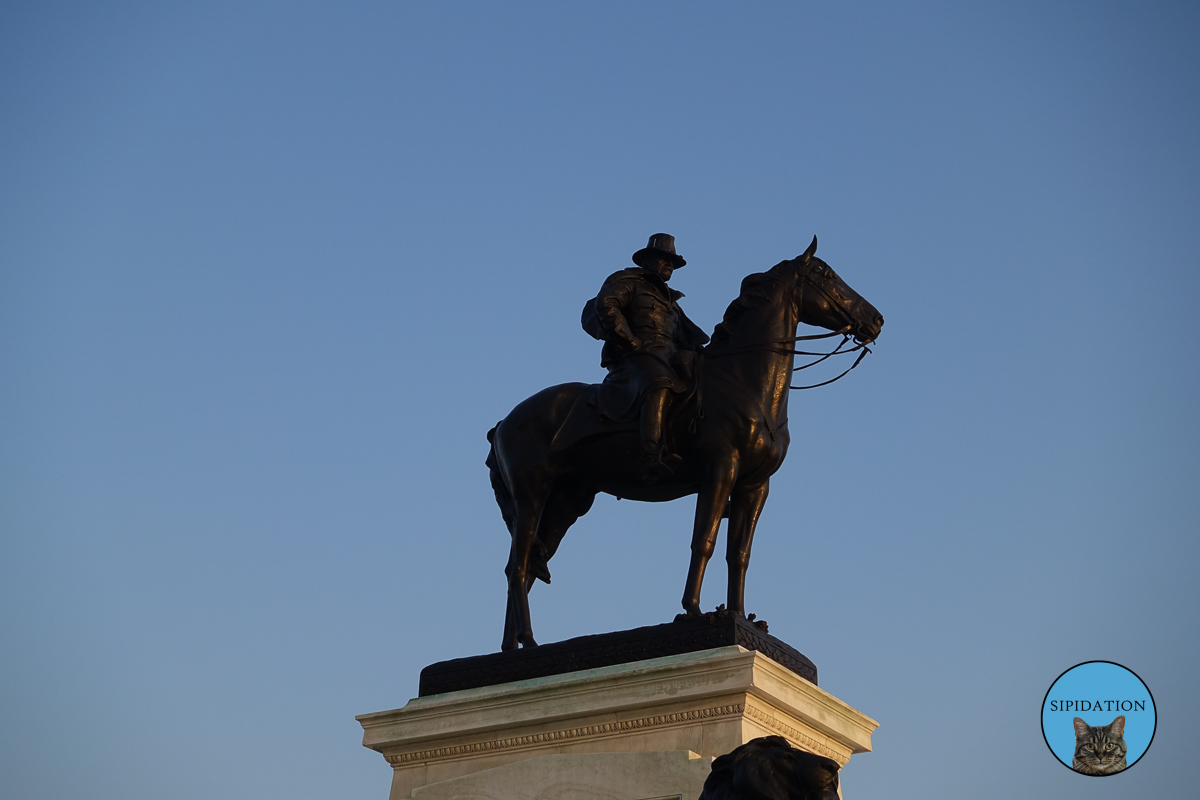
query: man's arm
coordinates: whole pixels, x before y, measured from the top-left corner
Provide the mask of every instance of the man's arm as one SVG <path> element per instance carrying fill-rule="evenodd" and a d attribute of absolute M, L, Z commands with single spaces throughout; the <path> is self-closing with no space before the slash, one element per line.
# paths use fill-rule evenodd
<path fill-rule="evenodd" d="M 631 350 L 640 349 L 641 341 L 634 335 L 622 309 L 627 307 L 632 299 L 635 289 L 630 280 L 615 280 L 604 284 L 595 300 L 595 308 L 599 324 L 606 334 L 605 338 L 624 344 Z"/>

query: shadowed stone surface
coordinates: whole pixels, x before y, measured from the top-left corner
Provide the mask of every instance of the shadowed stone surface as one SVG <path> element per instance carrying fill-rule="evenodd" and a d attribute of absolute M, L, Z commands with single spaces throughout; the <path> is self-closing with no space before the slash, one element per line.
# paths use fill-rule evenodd
<path fill-rule="evenodd" d="M 628 663 L 733 645 L 759 652 L 815 685 L 817 681 L 817 668 L 810 659 L 745 618 L 731 614 L 712 613 L 697 617 L 679 616 L 674 622 L 611 633 L 579 637 L 536 647 L 438 662 L 422 669 L 418 693 L 421 697 Z"/>

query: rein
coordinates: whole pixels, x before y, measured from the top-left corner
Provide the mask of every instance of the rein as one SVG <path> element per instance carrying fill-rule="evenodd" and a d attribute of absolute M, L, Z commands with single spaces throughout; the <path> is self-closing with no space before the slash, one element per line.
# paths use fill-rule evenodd
<path fill-rule="evenodd" d="M 754 351 L 767 351 L 790 356 L 812 356 L 817 358 L 809 363 L 793 368 L 793 373 L 816 365 L 836 355 L 844 355 L 859 351 L 859 355 L 849 368 L 830 380 L 810 385 L 801 386 L 789 385 L 789 389 L 800 390 L 816 388 L 828 385 L 839 380 L 859 365 L 865 356 L 872 351 L 868 347 L 869 342 L 863 342 L 845 350 L 840 349 L 850 340 L 849 330 L 852 326 L 848 325 L 841 329 L 828 333 L 793 337 L 788 339 L 764 342 L 718 353 L 705 353 L 706 358 L 714 358 Z M 795 342 L 818 340 L 834 337 L 839 335 L 843 337 L 841 341 L 832 352 L 824 353 L 798 350 L 790 346 Z"/>
<path fill-rule="evenodd" d="M 852 349 L 840 352 L 836 350 L 818 360 L 806 365 L 793 369 L 793 371 L 798 371 L 814 365 L 833 355 L 850 353 L 856 350 L 862 350 L 850 367 L 834 378 L 826 381 L 810 385 L 802 386 L 789 385 L 789 389 L 800 390 L 816 388 L 830 384 L 842 378 L 859 365 L 865 356 L 872 351 L 864 343 L 858 345 Z"/>

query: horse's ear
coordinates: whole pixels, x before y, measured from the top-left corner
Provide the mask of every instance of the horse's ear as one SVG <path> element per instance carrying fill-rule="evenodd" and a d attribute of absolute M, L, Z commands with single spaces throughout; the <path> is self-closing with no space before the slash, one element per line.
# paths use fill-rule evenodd
<path fill-rule="evenodd" d="M 816 251 L 817 247 L 817 237 L 815 236 L 806 251 L 796 259 L 803 263 L 807 263 Z"/>

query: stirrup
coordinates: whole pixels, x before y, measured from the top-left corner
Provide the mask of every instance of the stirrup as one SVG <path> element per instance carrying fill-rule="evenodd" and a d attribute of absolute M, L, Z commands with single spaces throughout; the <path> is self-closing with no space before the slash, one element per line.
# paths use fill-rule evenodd
<path fill-rule="evenodd" d="M 664 460 L 662 445 L 644 443 L 641 463 L 640 478 L 644 486 L 652 486 L 672 476 L 674 472 L 682 462 L 682 458 L 675 454 L 668 454 Z"/>

